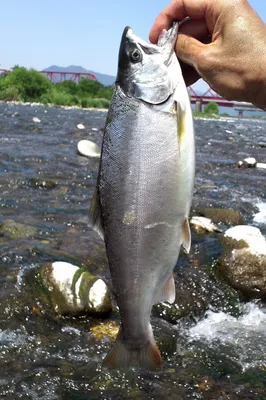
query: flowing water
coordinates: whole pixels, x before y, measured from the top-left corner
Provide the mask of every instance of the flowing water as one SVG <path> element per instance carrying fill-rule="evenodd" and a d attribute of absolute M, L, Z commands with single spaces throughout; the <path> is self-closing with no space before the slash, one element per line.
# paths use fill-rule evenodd
<path fill-rule="evenodd" d="M 19 105 L 0 103 L 0 313 L 0 398 L 7 399 L 246 399 L 266 399 L 266 306 L 261 301 L 247 302 L 217 278 L 212 269 L 215 261 L 222 251 L 218 234 L 193 235 L 192 251 L 188 257 L 182 254 L 176 268 L 176 279 L 180 284 L 180 306 L 178 318 L 168 313 L 167 306 L 154 312 L 152 322 L 164 359 L 163 371 L 155 372 L 131 370 L 108 373 L 101 370 L 101 361 L 112 345 L 113 339 L 108 336 L 96 337 L 91 330 L 92 326 L 118 320 L 117 313 L 99 321 L 95 316 L 58 317 L 44 308 L 26 276 L 31 271 L 55 260 L 72 261 L 76 264 L 88 266 L 90 271 L 110 281 L 101 240 L 87 227 L 87 213 L 97 174 L 98 160 L 81 157 L 77 153 L 77 142 L 87 138 L 101 145 L 106 112 Z M 258 162 L 266 162 L 266 125 L 264 121 L 229 120 L 196 120 L 197 150 L 197 169 L 193 213 L 204 207 L 232 208 L 240 214 L 246 224 L 257 225 L 266 236 L 266 170 L 237 168 L 237 162 L 249 156 L 256 158 Z M 85 130 L 76 129 L 79 123 L 84 124 Z M 33 122 L 34 117 L 40 118 L 40 122 Z M 224 223 L 220 225 L 222 230 L 228 226 Z"/>

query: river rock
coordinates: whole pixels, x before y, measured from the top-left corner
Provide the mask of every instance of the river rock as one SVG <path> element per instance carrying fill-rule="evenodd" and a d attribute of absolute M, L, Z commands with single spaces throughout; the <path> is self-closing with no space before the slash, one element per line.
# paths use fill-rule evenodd
<path fill-rule="evenodd" d="M 87 313 L 96 314 L 104 314 L 108 313 L 112 310 L 111 293 L 105 282 L 103 280 L 84 269 L 66 262 L 57 261 L 46 265 L 35 274 L 39 288 L 39 291 L 49 302 L 52 308 L 57 314 L 66 315 Z"/>
<path fill-rule="evenodd" d="M 241 167 L 251 168 L 255 168 L 257 163 L 257 162 L 256 158 L 252 157 L 249 157 L 245 158 L 243 162 L 241 161 L 237 164 Z M 239 164 L 242 163 L 241 165 Z"/>
<path fill-rule="evenodd" d="M 28 238 L 35 237 L 39 232 L 40 231 L 36 228 L 25 224 L 19 223 L 11 219 L 4 219 L 0 224 L 0 234 L 1 232 L 4 236 L 8 236 L 11 239 Z"/>
<path fill-rule="evenodd" d="M 34 121 L 32 122 L 38 123 L 42 122 L 41 121 L 39 118 L 35 117 L 34 116 L 32 120 Z"/>
<path fill-rule="evenodd" d="M 256 166 L 257 168 L 262 169 L 266 169 L 266 163 L 257 163 Z"/>
<path fill-rule="evenodd" d="M 190 221 L 190 225 L 194 228 L 195 231 L 199 233 L 206 232 L 221 232 L 221 231 L 216 225 L 212 223 L 211 219 L 205 217 L 195 216 L 193 217 L 192 217 Z"/>
<path fill-rule="evenodd" d="M 85 129 L 85 126 L 82 124 L 78 124 L 77 127 L 78 129 L 83 130 Z"/>
<path fill-rule="evenodd" d="M 213 223 L 223 223 L 233 225 L 238 225 L 243 223 L 243 220 L 239 212 L 235 211 L 237 210 L 218 208 L 215 207 L 211 208 L 201 208 L 197 210 L 197 213 L 201 216 L 211 219 Z"/>
<path fill-rule="evenodd" d="M 44 178 L 45 179 L 37 178 L 31 178 L 29 181 L 30 186 L 37 188 L 54 189 L 57 185 L 57 183 L 56 182 L 52 180 L 48 180 Z"/>
<path fill-rule="evenodd" d="M 265 239 L 258 228 L 250 226 L 237 226 L 226 231 L 222 240 L 227 250 L 218 260 L 218 273 L 223 278 L 234 288 L 238 290 L 249 298 L 261 298 L 266 296 L 266 243 Z"/>
<path fill-rule="evenodd" d="M 91 141 L 87 140 L 81 140 L 80 142 L 79 140 L 77 147 L 79 154 L 84 156 L 89 157 L 100 158 L 101 152 L 101 150 L 99 146 L 95 143 Z"/>
<path fill-rule="evenodd" d="M 240 225 L 227 229 L 221 239 L 223 244 L 225 248 L 234 249 L 249 248 L 250 252 L 261 254 L 266 254 L 266 242 L 264 237 L 261 233 L 260 229 L 252 226 L 246 225 Z"/>

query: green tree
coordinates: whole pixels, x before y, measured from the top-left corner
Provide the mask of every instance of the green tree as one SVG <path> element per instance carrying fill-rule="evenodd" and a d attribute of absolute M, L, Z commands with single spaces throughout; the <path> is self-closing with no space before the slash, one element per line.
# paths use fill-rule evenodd
<path fill-rule="evenodd" d="M 98 92 L 103 86 L 102 84 L 97 81 L 92 80 L 87 78 L 82 78 L 84 79 L 81 79 L 77 86 L 78 94 L 82 96 L 97 97 Z"/>
<path fill-rule="evenodd" d="M 113 93 L 113 87 L 111 86 L 103 86 L 98 90 L 97 95 L 98 98 L 102 98 L 106 99 L 111 100 Z"/>
<path fill-rule="evenodd" d="M 15 66 L 12 72 L 8 73 L 1 81 L 0 90 L 6 90 L 11 88 L 16 89 L 20 98 L 25 101 L 32 100 L 38 100 L 42 95 L 46 94 L 51 90 L 52 84 L 49 80 L 40 73 L 32 69 L 28 70 L 26 68 L 22 67 Z"/>
<path fill-rule="evenodd" d="M 219 107 L 217 103 L 215 102 L 209 102 L 204 108 L 204 113 L 209 114 L 219 114 Z"/>
<path fill-rule="evenodd" d="M 57 90 L 62 91 L 69 94 L 74 95 L 77 93 L 77 84 L 74 82 L 70 80 L 66 80 L 62 82 L 56 84 L 56 89 L 59 89 Z"/>

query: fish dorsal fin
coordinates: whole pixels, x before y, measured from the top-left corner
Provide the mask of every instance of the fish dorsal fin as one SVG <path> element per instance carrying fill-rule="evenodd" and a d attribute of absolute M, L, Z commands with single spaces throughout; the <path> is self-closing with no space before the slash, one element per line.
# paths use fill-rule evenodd
<path fill-rule="evenodd" d="M 172 304 L 174 303 L 176 295 L 175 290 L 175 285 L 173 276 L 171 276 L 165 283 L 161 291 L 156 296 L 155 301 L 154 299 L 154 304 L 159 303 L 157 302 L 162 302 L 166 301 Z"/>
<path fill-rule="evenodd" d="M 183 223 L 182 228 L 182 245 L 184 250 L 187 254 L 190 252 L 191 244 L 191 233 L 188 219 L 186 218 Z"/>
<path fill-rule="evenodd" d="M 100 237 L 104 240 L 104 233 L 102 217 L 100 203 L 99 195 L 98 186 L 96 186 L 92 200 L 91 206 L 89 212 L 89 221 L 88 223 L 90 227 L 98 233 Z"/>

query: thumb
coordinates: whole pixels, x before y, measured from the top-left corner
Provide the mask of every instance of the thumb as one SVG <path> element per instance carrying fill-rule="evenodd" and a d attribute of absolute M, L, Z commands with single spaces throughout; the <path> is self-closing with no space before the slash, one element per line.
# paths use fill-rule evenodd
<path fill-rule="evenodd" d="M 197 67 L 201 62 L 201 58 L 202 60 L 204 50 L 206 46 L 206 45 L 194 38 L 185 34 L 180 33 L 178 36 L 176 46 L 176 53 L 178 57 L 179 58 L 185 63 L 190 65 L 197 69 Z"/>

